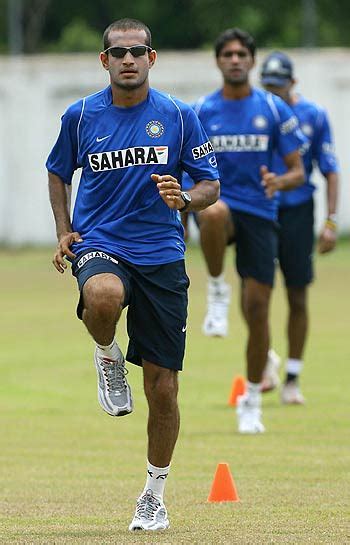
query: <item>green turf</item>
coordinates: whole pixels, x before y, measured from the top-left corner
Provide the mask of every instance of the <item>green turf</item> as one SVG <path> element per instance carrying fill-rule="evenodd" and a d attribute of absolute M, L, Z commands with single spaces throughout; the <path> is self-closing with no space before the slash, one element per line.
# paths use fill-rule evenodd
<path fill-rule="evenodd" d="M 1 304 L 0 397 L 1 438 L 0 459 L 0 544 L 125 544 L 129 543 L 196 544 L 258 544 L 283 543 L 341 544 L 350 542 L 350 414 L 349 405 L 350 359 L 349 294 L 350 258 L 348 242 L 342 242 L 335 254 L 317 259 L 317 281 L 311 290 L 310 299 L 312 329 L 308 345 L 302 384 L 308 402 L 306 407 L 281 407 L 277 392 L 264 396 L 264 420 L 267 430 L 266 435 L 247 437 L 237 435 L 234 410 L 226 405 L 233 375 L 244 372 L 243 356 L 246 333 L 238 308 L 238 284 L 231 267 L 229 276 L 234 288 L 230 333 L 228 339 L 209 339 L 202 336 L 200 330 L 205 304 L 205 272 L 198 248 L 189 249 L 188 270 L 191 280 L 191 300 L 185 372 L 180 376 L 180 402 L 182 426 L 165 497 L 172 525 L 168 532 L 155 535 L 130 534 L 127 530 L 134 508 L 134 501 L 144 483 L 146 406 L 143 394 L 140 370 L 131 366 L 130 377 L 136 403 L 134 415 L 116 420 L 104 414 L 97 404 L 95 371 L 92 362 L 92 343 L 74 314 L 77 296 L 74 281 L 69 273 L 61 277 L 50 264 L 51 250 L 0 251 Z M 217 463 L 229 462 L 242 501 L 232 504 L 207 504 L 206 500 Z M 271 318 L 274 348 L 285 357 L 284 323 L 286 310 L 281 281 L 278 280 L 273 300 Z M 127 346 L 123 323 L 119 335 L 122 347 Z"/>

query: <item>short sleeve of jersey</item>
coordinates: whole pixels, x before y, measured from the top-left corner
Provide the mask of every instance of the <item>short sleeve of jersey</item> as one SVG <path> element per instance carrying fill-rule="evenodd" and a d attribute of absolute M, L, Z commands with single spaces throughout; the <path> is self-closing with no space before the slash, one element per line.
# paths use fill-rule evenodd
<path fill-rule="evenodd" d="M 212 145 L 202 125 L 193 109 L 189 107 L 182 108 L 183 124 L 183 142 L 181 156 L 181 164 L 182 168 L 190 177 L 195 183 L 204 180 L 211 180 L 216 181 L 219 177 L 216 159 Z"/>
<path fill-rule="evenodd" d="M 333 139 L 328 117 L 325 111 L 320 109 L 318 115 L 316 122 L 313 146 L 313 157 L 317 162 L 320 170 L 324 175 L 330 172 L 338 172 L 339 169 L 337 160 L 334 149 Z"/>
<path fill-rule="evenodd" d="M 61 129 L 57 140 L 47 160 L 46 165 L 48 171 L 60 177 L 65 184 L 71 184 L 71 180 L 74 172 L 79 167 L 77 158 L 78 152 L 78 127 L 83 105 L 81 100 L 68 108 L 61 120 Z"/>
<path fill-rule="evenodd" d="M 283 157 L 296 150 L 301 149 L 306 140 L 300 129 L 298 120 L 289 106 L 281 99 L 274 97 L 274 103 L 278 113 L 277 140 L 277 150 L 280 156 Z"/>

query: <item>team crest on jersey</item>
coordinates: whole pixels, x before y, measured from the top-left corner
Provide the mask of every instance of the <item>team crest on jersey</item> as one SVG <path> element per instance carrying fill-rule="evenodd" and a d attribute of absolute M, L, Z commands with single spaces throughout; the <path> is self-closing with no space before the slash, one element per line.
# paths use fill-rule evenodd
<path fill-rule="evenodd" d="M 301 129 L 304 135 L 308 137 L 311 137 L 313 133 L 313 129 L 311 125 L 307 123 L 305 123 L 301 125 Z"/>
<path fill-rule="evenodd" d="M 254 117 L 252 123 L 253 121 L 253 126 L 258 129 L 262 129 L 266 128 L 268 123 L 266 118 L 265 117 L 261 115 L 258 115 Z"/>
<path fill-rule="evenodd" d="M 205 156 L 214 151 L 212 145 L 210 141 L 208 141 L 198 147 L 192 148 L 192 152 L 194 160 L 197 160 Z"/>
<path fill-rule="evenodd" d="M 168 164 L 168 146 L 138 146 L 140 147 L 126 148 L 126 149 L 90 154 L 88 155 L 90 166 L 93 172 L 97 172 L 125 168 L 135 166 L 154 164 Z"/>
<path fill-rule="evenodd" d="M 161 137 L 164 133 L 164 127 L 161 122 L 156 120 L 153 120 L 146 124 L 146 133 L 152 138 L 157 138 Z"/>

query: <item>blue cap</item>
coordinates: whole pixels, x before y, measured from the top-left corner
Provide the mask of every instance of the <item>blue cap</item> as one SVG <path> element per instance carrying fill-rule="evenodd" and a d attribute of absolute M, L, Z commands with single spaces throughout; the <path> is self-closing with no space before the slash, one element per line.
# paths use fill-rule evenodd
<path fill-rule="evenodd" d="M 264 60 L 261 71 L 261 83 L 264 85 L 272 85 L 282 87 L 288 83 L 293 77 L 293 65 L 289 57 L 285 54 L 277 51 L 272 53 Z"/>

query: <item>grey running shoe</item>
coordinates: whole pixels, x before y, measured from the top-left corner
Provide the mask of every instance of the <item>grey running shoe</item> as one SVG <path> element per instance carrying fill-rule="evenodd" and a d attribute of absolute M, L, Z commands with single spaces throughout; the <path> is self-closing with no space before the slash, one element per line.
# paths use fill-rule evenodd
<path fill-rule="evenodd" d="M 101 350 L 96 347 L 94 359 L 98 377 L 98 399 L 101 406 L 105 412 L 112 416 L 122 416 L 131 413 L 133 409 L 133 403 L 130 386 L 128 384 L 126 378 L 127 371 L 125 367 L 125 360 L 121 351 L 119 351 L 119 355 L 117 360 L 113 360 L 104 356 Z"/>
<path fill-rule="evenodd" d="M 169 522 L 166 508 L 163 502 L 153 494 L 152 490 L 149 489 L 142 494 L 137 501 L 134 518 L 129 526 L 129 531 L 144 530 L 149 530 L 153 531 L 160 530 L 166 530 L 169 526 Z"/>

